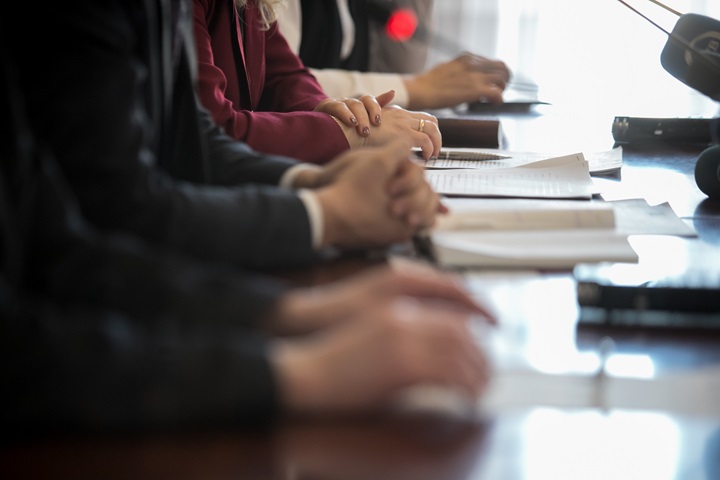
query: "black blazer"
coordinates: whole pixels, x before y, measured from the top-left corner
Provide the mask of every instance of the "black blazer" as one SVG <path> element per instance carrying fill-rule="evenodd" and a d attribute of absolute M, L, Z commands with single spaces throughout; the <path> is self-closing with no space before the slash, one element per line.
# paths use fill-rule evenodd
<path fill-rule="evenodd" d="M 189 427 L 228 426 L 270 421 L 278 408 L 275 381 L 267 353 L 267 339 L 255 329 L 285 289 L 269 279 L 207 264 L 153 247 L 126 235 L 99 233 L 84 221 L 76 205 L 76 199 L 50 151 L 43 143 L 36 140 L 25 119 L 22 89 L 0 43 L 0 109 L 10 124 L 0 132 L 0 347 L 0 374 L 3 380 L 4 402 L 0 414 L 0 440 L 11 442 L 23 436 L 82 430 L 122 431 Z"/>
<path fill-rule="evenodd" d="M 189 14 L 191 10 L 184 0 L 81 0 L 70 2 L 17 2 L 7 29 L 11 53 L 19 67 L 21 81 L 27 94 L 29 118 L 38 136 L 50 146 L 80 202 L 81 209 L 89 221 L 104 231 L 121 230 L 137 235 L 148 241 L 170 247 L 210 260 L 262 269 L 305 265 L 315 260 L 307 212 L 295 193 L 277 188 L 279 177 L 296 161 L 260 154 L 225 135 L 198 105 L 194 89 L 194 45 Z"/>

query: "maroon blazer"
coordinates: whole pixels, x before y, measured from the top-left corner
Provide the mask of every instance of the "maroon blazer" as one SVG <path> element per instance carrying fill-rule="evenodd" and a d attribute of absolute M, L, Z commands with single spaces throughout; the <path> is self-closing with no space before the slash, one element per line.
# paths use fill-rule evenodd
<path fill-rule="evenodd" d="M 242 28 L 238 21 L 239 15 L 234 0 L 194 0 L 194 30 L 198 56 L 199 70 L 198 92 L 201 102 L 212 114 L 215 120 L 229 134 L 246 143 L 255 150 L 287 156 L 314 163 L 324 163 L 348 149 L 349 145 L 342 130 L 330 115 L 312 111 L 326 96 L 315 78 L 305 67 L 297 55 L 293 53 L 274 22 L 267 31 L 262 29 L 260 15 L 255 0 L 250 0 L 244 12 Z"/>

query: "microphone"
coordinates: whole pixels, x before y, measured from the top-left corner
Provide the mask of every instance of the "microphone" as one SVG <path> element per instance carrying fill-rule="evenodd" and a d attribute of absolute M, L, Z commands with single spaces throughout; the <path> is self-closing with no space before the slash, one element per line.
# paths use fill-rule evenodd
<path fill-rule="evenodd" d="M 713 100 L 720 101 L 720 21 L 705 16 L 694 14 L 683 14 L 678 20 L 661 54 L 661 63 L 664 69 L 680 81 L 704 94 Z M 678 38 L 686 39 L 686 43 L 676 40 Z"/>
<path fill-rule="evenodd" d="M 716 145 L 708 148 L 701 153 L 697 160 L 694 172 L 695 181 L 699 189 L 710 198 L 720 200 L 720 146 Z"/>
<path fill-rule="evenodd" d="M 668 7 L 656 0 L 648 0 L 666 9 L 679 17 L 671 33 L 623 0 L 617 0 L 622 4 L 663 32 L 669 37 L 661 54 L 661 64 L 665 70 L 678 80 L 714 100 L 720 101 L 720 21 L 698 14 L 682 14 Z"/>
<path fill-rule="evenodd" d="M 657 0 L 648 0 L 675 14 L 679 17 L 672 31 L 669 32 L 640 12 L 622 0 L 618 1 L 669 36 L 660 56 L 661 64 L 666 71 L 686 85 L 716 101 L 720 101 L 720 21 L 706 16 L 691 13 L 682 14 L 664 5 Z M 720 199 L 720 144 L 705 149 L 697 159 L 694 174 L 697 187 L 711 199 Z M 712 136 L 717 140 L 717 135 Z"/>

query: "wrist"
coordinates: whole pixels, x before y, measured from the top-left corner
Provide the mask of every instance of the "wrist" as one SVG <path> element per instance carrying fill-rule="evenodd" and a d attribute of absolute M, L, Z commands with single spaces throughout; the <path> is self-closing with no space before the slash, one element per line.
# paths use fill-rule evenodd
<path fill-rule="evenodd" d="M 296 190 L 305 189 L 315 189 L 321 182 L 322 170 L 319 168 L 308 168 L 297 171 L 292 181 L 291 187 Z"/>
<path fill-rule="evenodd" d="M 409 110 L 425 110 L 425 106 L 424 93 L 419 75 L 408 75 L 402 75 L 402 81 L 405 87 L 407 94 L 407 104 L 406 108 Z"/>
<path fill-rule="evenodd" d="M 331 115 L 331 118 L 333 118 L 345 136 L 348 143 L 349 149 L 355 149 L 359 148 L 364 147 L 366 143 L 367 137 L 363 137 L 357 133 L 356 127 L 350 127 L 344 124 L 341 120 L 336 117 Z"/>
<path fill-rule="evenodd" d="M 326 187 L 317 191 L 317 199 L 322 211 L 323 227 L 320 243 L 321 247 L 340 247 L 345 246 L 347 234 L 350 229 L 350 224 L 346 221 L 340 206 L 342 202 L 334 195 L 333 187 Z"/>

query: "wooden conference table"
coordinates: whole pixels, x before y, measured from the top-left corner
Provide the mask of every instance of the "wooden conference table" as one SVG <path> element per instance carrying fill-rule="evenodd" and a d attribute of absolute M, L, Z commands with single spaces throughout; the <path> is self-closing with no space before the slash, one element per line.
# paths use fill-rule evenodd
<path fill-rule="evenodd" d="M 470 416 L 434 411 L 397 412 L 365 418 L 312 420 L 286 419 L 268 430 L 211 432 L 162 436 L 69 438 L 31 443 L 4 450 L 0 456 L 1 478 L 140 479 L 144 478 L 333 480 L 422 479 L 462 480 L 477 479 L 720 479 L 720 398 L 705 398 L 719 392 L 703 389 L 702 382 L 692 391 L 687 391 L 689 410 L 567 408 L 549 405 L 530 405 Z M 576 328 L 578 313 L 573 280 L 568 271 L 495 279 L 480 276 L 470 284 L 500 308 L 502 320 L 511 326 L 521 354 L 539 368 L 562 370 L 565 363 L 597 354 L 601 337 L 611 336 L 616 346 L 609 358 L 616 357 L 620 375 L 649 372 L 656 376 L 671 372 L 717 368 L 720 373 L 720 334 L 683 332 L 668 334 L 638 330 L 619 332 L 585 332 Z M 640 257 L 671 242 L 670 252 L 676 263 L 715 262 L 720 272 L 720 202 L 708 200 L 693 183 L 694 162 L 702 147 L 689 145 L 625 146 L 622 173 L 612 180 L 655 201 L 667 201 L 677 214 L 697 230 L 698 239 L 658 239 L 645 244 Z M 611 149 L 610 123 L 583 126 L 581 119 L 573 121 L 577 131 L 567 136 L 552 112 L 541 115 L 513 115 L 502 119 L 509 150 Z M 354 257 L 286 277 L 302 284 L 322 283 L 379 260 Z M 714 411 L 693 412 L 693 404 L 713 405 Z"/>

